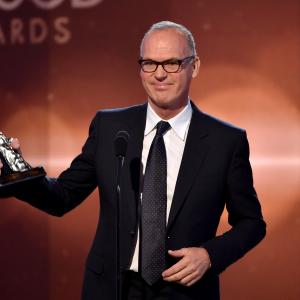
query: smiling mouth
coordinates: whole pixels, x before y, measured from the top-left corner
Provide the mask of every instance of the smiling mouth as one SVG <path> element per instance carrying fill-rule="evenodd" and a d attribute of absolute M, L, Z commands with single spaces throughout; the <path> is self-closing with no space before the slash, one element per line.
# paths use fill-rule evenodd
<path fill-rule="evenodd" d="M 170 84 L 155 84 L 153 85 L 156 90 L 165 90 L 169 88 L 170 86 Z"/>

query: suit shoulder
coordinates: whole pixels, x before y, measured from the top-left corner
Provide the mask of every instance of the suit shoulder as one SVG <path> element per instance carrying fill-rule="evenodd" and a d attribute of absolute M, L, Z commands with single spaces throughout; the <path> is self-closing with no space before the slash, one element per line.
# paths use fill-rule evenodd
<path fill-rule="evenodd" d="M 247 142 L 247 134 L 245 129 L 236 126 L 228 122 L 219 119 L 206 113 L 200 112 L 199 113 L 198 131 L 202 132 L 208 135 L 208 141 L 215 147 L 222 149 L 231 149 L 231 150 L 235 149 L 236 145 L 240 145 L 240 143 Z"/>
<path fill-rule="evenodd" d="M 99 115 L 104 117 L 106 116 L 109 117 L 115 117 L 113 116 L 119 117 L 123 116 L 126 117 L 127 115 L 131 115 L 137 113 L 146 108 L 146 104 L 138 104 L 140 105 L 136 105 L 125 107 L 109 109 L 106 109 L 98 110 L 96 114 L 98 117 Z"/>
<path fill-rule="evenodd" d="M 208 131 L 215 131 L 224 134 L 238 135 L 245 134 L 245 129 L 237 126 L 233 124 L 215 117 L 203 112 L 200 112 L 201 115 L 206 127 Z"/>
<path fill-rule="evenodd" d="M 106 128 L 111 128 L 109 129 L 115 128 L 119 130 L 126 128 L 131 128 L 135 126 L 135 124 L 142 124 L 145 119 L 147 108 L 147 104 L 136 105 L 127 107 L 110 109 L 105 109 L 97 111 L 96 115 L 93 122 L 95 124 L 99 127 Z"/>

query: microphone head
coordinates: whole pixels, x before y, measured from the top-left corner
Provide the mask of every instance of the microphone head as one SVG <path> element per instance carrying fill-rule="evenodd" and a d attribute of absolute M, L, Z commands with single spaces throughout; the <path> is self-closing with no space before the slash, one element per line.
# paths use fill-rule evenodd
<path fill-rule="evenodd" d="M 124 157 L 126 156 L 127 148 L 129 137 L 129 135 L 127 131 L 119 131 L 116 135 L 114 142 L 115 150 L 115 155 L 118 157 Z"/>

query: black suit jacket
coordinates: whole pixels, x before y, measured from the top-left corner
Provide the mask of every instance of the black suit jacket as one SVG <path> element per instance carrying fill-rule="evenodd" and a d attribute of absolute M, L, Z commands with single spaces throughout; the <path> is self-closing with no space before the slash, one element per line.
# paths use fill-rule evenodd
<path fill-rule="evenodd" d="M 193 113 L 177 181 L 167 227 L 167 249 L 178 249 L 191 246 L 204 247 L 210 255 L 211 267 L 200 281 L 188 288 L 171 283 L 174 294 L 171 299 L 219 299 L 219 285 L 218 274 L 256 245 L 265 236 L 265 224 L 262 218 L 261 208 L 253 186 L 252 173 L 249 161 L 249 149 L 245 131 L 220 121 L 201 112 L 193 105 Z M 121 109 L 99 111 L 91 124 L 88 138 L 79 156 L 75 158 L 70 167 L 56 179 L 46 178 L 40 185 L 33 188 L 28 186 L 18 193 L 17 197 L 51 214 L 60 216 L 77 206 L 98 186 L 101 202 L 99 221 L 95 237 L 87 259 L 82 296 L 82 300 L 112 300 L 115 296 L 115 264 L 116 158 L 114 152 L 114 139 L 118 131 L 127 130 L 130 136 L 127 153 L 122 172 L 121 186 L 120 225 L 121 269 L 126 270 L 130 265 L 133 255 L 137 237 L 137 227 L 140 203 L 139 198 L 139 186 L 141 170 L 141 157 L 147 106 L 147 104 Z M 225 204 L 229 214 L 229 222 L 233 227 L 223 235 L 216 237 L 216 232 Z M 175 262 L 169 259 L 169 266 Z"/>

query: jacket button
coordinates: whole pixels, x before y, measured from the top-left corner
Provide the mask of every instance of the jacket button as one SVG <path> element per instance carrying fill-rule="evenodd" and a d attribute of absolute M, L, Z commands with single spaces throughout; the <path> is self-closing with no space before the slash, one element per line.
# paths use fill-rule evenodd
<path fill-rule="evenodd" d="M 131 230 L 130 233 L 131 236 L 134 236 L 135 235 L 135 231 L 133 230 Z"/>
<path fill-rule="evenodd" d="M 170 239 L 172 237 L 168 236 L 167 235 L 167 239 Z"/>

